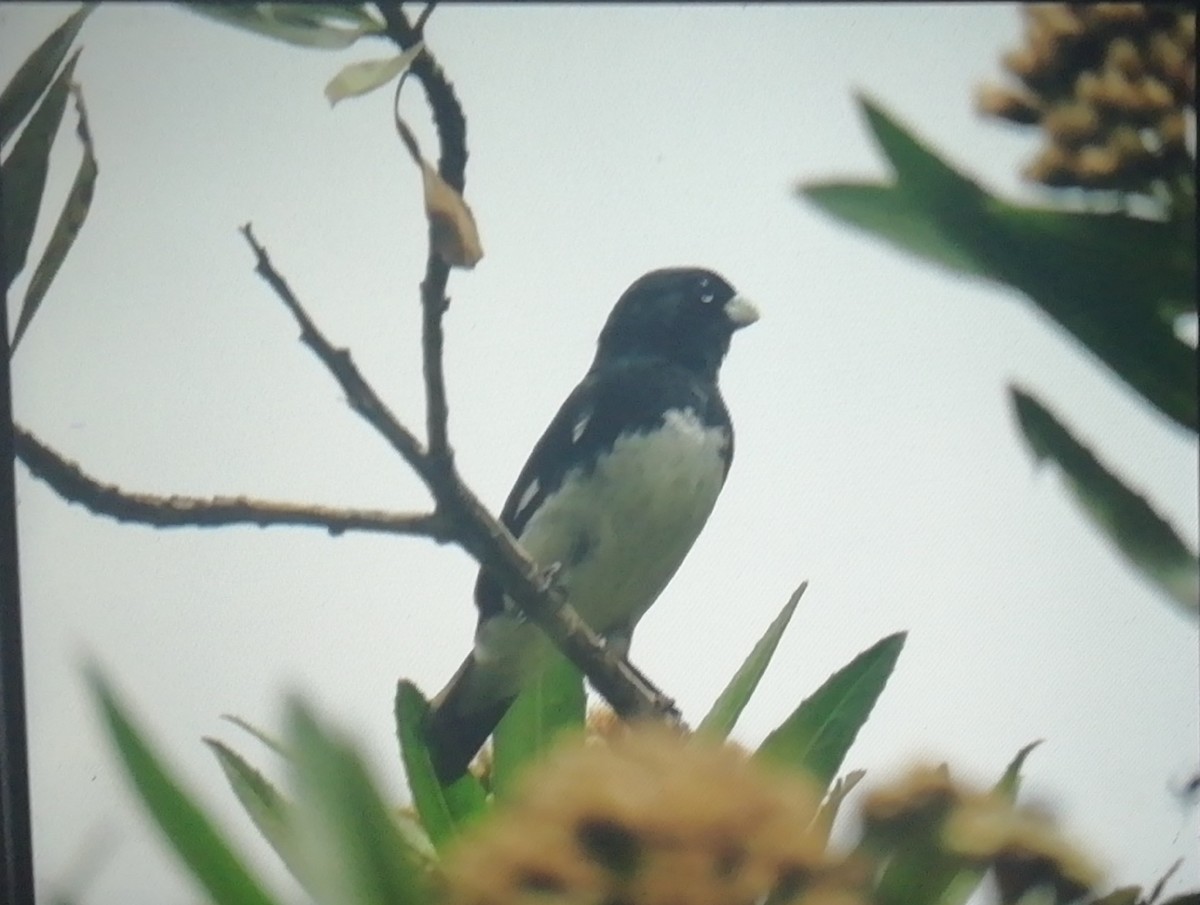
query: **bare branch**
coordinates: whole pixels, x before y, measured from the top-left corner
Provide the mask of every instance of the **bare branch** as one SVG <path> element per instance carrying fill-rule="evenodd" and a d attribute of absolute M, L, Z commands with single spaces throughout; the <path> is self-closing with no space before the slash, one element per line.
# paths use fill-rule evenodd
<path fill-rule="evenodd" d="M 177 495 L 164 496 L 131 492 L 112 484 L 101 483 L 19 426 L 14 424 L 14 444 L 17 457 L 24 462 L 34 476 L 42 480 L 67 500 L 78 502 L 94 513 L 118 520 L 160 527 L 214 527 L 249 523 L 263 527 L 281 525 L 316 527 L 335 535 L 349 531 L 426 536 L 443 543 L 452 539 L 447 519 L 435 513 L 399 513 L 380 510 L 336 508 L 260 500 L 242 496 L 221 496 L 206 498 Z"/>
<path fill-rule="evenodd" d="M 247 225 L 241 229 L 257 258 L 257 270 L 292 313 L 301 327 L 303 341 L 321 360 L 345 392 L 351 406 L 391 443 L 423 480 L 435 499 L 436 514 L 447 521 L 449 535 L 495 577 L 507 594 L 583 672 L 616 711 L 624 717 L 653 716 L 679 720 L 673 702 L 623 660 L 609 653 L 601 639 L 566 602 L 565 596 L 547 580 L 545 573 L 521 548 L 509 530 L 498 521 L 461 480 L 451 460 L 423 449 L 408 429 L 399 423 L 363 378 L 347 352 L 335 349 L 316 327 Z"/>

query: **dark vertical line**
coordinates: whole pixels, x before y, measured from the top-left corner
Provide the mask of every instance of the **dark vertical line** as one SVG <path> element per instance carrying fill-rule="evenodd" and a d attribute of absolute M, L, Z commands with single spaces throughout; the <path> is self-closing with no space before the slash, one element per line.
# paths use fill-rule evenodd
<path fill-rule="evenodd" d="M 25 699 L 18 567 L 11 381 L 7 296 L 6 291 L 0 309 L 0 458 L 0 901 L 14 905 L 30 905 L 34 902 Z"/>

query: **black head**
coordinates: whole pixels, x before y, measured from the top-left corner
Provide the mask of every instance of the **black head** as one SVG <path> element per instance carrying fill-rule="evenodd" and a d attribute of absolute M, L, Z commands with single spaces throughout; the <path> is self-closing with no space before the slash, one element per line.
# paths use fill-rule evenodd
<path fill-rule="evenodd" d="M 622 358 L 661 358 L 713 379 L 728 349 L 733 331 L 757 321 L 758 311 L 715 272 L 695 268 L 669 268 L 650 272 L 633 283 L 618 300 L 601 333 L 593 367 Z"/>

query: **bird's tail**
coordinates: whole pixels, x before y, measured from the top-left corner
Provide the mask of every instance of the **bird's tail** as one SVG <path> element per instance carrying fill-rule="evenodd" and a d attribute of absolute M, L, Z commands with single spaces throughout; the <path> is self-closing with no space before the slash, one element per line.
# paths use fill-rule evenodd
<path fill-rule="evenodd" d="M 494 685 L 487 680 L 473 654 L 468 656 L 446 686 L 431 702 L 426 723 L 426 736 L 434 769 L 439 781 L 445 784 L 461 777 L 516 698 L 509 696 L 496 698 Z"/>

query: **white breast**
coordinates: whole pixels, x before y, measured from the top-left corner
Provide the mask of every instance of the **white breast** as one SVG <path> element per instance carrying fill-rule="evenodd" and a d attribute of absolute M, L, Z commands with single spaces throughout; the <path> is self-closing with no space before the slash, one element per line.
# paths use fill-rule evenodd
<path fill-rule="evenodd" d="M 713 509 L 724 480 L 723 455 L 729 439 L 725 431 L 705 426 L 691 409 L 668 412 L 661 429 L 622 437 L 591 471 L 569 471 L 560 487 L 532 517 L 520 537 L 521 544 L 540 565 L 560 564 L 558 578 L 574 607 L 591 627 L 602 634 L 634 624 L 662 591 L 683 560 Z M 541 658 L 534 642 L 541 632 L 508 616 L 485 621 L 477 638 L 476 655 L 480 662 L 523 661 L 526 668 Z"/>

